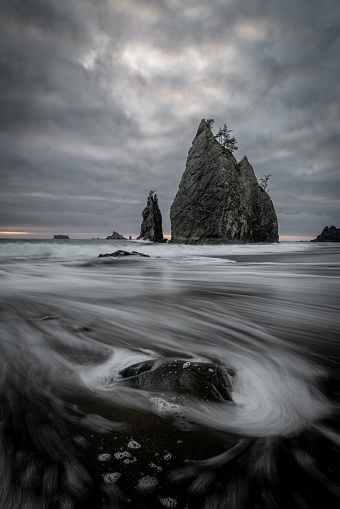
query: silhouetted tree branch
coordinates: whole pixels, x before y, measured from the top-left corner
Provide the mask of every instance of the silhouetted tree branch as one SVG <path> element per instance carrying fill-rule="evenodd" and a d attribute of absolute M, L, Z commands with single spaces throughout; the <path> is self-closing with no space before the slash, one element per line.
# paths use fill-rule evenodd
<path fill-rule="evenodd" d="M 272 174 L 267 174 L 269 175 L 264 175 L 263 178 L 260 179 L 259 182 L 260 187 L 266 192 L 270 191 L 269 190 L 268 181 Z"/>

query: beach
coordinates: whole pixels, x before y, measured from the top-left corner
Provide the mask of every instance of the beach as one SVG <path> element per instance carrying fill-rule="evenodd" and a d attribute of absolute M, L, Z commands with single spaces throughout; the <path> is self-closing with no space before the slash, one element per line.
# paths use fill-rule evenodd
<path fill-rule="evenodd" d="M 1 445 L 0 466 L 2 478 L 0 497 L 6 509 L 86 509 L 171 507 L 212 509 L 219 508 L 332 508 L 339 504 L 339 402 L 340 248 L 338 244 L 301 242 L 273 244 L 233 245 L 192 245 L 156 244 L 140 241 L 86 240 L 0 240 L 1 378 Z M 118 387 L 119 371 L 134 363 L 162 357 L 190 362 L 212 362 L 233 370 L 233 402 L 215 403 L 189 398 L 182 404 L 171 394 Z M 119 249 L 141 252 L 151 257 L 98 258 L 99 254 L 111 253 Z"/>

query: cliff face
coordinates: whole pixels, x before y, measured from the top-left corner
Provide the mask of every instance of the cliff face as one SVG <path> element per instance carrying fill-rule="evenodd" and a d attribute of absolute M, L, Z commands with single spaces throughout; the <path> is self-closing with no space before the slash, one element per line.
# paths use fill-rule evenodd
<path fill-rule="evenodd" d="M 141 226 L 140 234 L 138 239 L 149 240 L 155 242 L 163 242 L 162 220 L 162 216 L 159 208 L 157 196 L 152 190 L 149 194 L 147 201 L 147 205 L 142 213 L 143 220 Z"/>
<path fill-rule="evenodd" d="M 268 242 L 266 243 L 278 242 L 278 225 L 276 213 L 271 199 L 261 186 L 259 185 L 253 169 L 246 156 L 237 165 L 239 172 L 241 182 L 243 186 L 244 200 L 247 204 L 250 222 L 251 238 L 251 242 L 257 243 L 260 242 Z"/>
<path fill-rule="evenodd" d="M 206 121 L 202 120 L 188 155 L 186 167 L 180 183 L 179 189 L 170 210 L 172 241 L 182 243 L 278 242 L 278 228 L 276 214 L 271 200 L 267 193 L 259 186 L 252 167 L 246 157 L 238 164 L 232 153 L 215 140 L 214 136 Z"/>

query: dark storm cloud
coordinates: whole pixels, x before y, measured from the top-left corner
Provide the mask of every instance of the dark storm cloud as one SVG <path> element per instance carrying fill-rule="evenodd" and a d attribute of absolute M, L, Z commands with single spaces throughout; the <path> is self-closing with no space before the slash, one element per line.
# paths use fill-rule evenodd
<path fill-rule="evenodd" d="M 185 160 L 200 119 L 214 117 L 216 128 L 225 123 L 232 128 L 238 141 L 240 159 L 246 152 L 258 177 L 270 173 L 270 192 L 278 213 L 281 234 L 316 235 L 326 224 L 337 223 L 338 216 L 339 104 L 340 6 L 336 0 L 222 0 L 208 2 L 189 0 L 102 0 L 94 2 L 87 0 L 2 0 L 0 10 L 0 97 L 1 105 L 0 140 L 2 148 L 0 158 L 2 229 L 7 230 L 29 226 L 69 225 L 69 229 L 113 229 L 138 235 L 142 211 L 149 190 L 157 188 L 165 229 L 169 231 L 169 210 L 185 166 Z"/>

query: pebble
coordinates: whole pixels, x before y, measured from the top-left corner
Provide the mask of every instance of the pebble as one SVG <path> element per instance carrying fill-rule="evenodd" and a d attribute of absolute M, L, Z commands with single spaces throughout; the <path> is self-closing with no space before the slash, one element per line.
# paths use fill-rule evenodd
<path fill-rule="evenodd" d="M 141 445 L 137 442 L 134 440 L 130 440 L 130 441 L 127 446 L 129 448 L 133 449 L 137 449 L 141 448 Z"/>
<path fill-rule="evenodd" d="M 111 458 L 111 454 L 107 453 L 103 453 L 98 456 L 98 460 L 102 462 L 105 462 L 110 460 Z"/>
<path fill-rule="evenodd" d="M 156 477 L 152 476 L 146 476 L 138 480 L 138 482 L 137 489 L 142 492 L 147 492 L 152 491 L 154 487 L 158 484 L 158 480 Z"/>
<path fill-rule="evenodd" d="M 131 456 L 131 455 L 128 451 L 124 451 L 122 452 L 118 452 L 114 454 L 115 458 L 117 459 L 121 459 L 126 458 Z"/>
<path fill-rule="evenodd" d="M 177 507 L 177 503 L 176 499 L 169 497 L 163 498 L 159 497 L 159 501 L 162 506 L 169 508 L 173 508 Z"/>
<path fill-rule="evenodd" d="M 122 475 L 118 472 L 113 472 L 111 473 L 107 473 L 103 475 L 103 478 L 106 483 L 111 484 L 115 483 L 119 478 Z"/>

